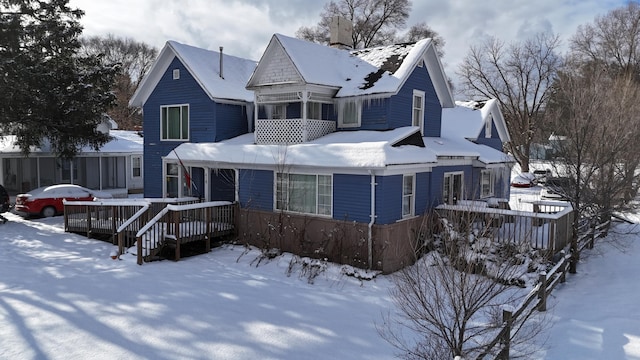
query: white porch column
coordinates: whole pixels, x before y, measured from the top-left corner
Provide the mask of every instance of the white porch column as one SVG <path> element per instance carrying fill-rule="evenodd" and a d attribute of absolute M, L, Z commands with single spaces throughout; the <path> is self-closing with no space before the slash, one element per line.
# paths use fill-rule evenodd
<path fill-rule="evenodd" d="M 205 166 L 204 171 L 204 179 L 203 184 L 204 190 L 203 194 L 205 201 L 212 201 L 210 193 L 210 176 L 212 169 Z"/>
<path fill-rule="evenodd" d="M 308 91 L 306 90 L 302 92 L 302 118 L 303 124 L 302 123 L 303 130 L 302 139 L 303 143 L 308 141 L 308 128 L 307 115 L 307 111 Z"/>

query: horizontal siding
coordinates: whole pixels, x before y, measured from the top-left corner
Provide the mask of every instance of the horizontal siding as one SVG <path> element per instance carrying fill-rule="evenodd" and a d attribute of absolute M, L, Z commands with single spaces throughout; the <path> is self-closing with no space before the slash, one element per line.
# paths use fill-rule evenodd
<path fill-rule="evenodd" d="M 211 170 L 210 179 L 211 179 L 210 186 L 211 201 L 235 201 L 235 171 L 231 169 L 219 169 L 217 170 Z"/>
<path fill-rule="evenodd" d="M 376 222 L 378 224 L 388 224 L 393 223 L 402 218 L 402 187 L 403 175 L 395 175 L 393 176 L 376 177 L 377 186 L 376 187 L 376 213 L 377 217 Z"/>
<path fill-rule="evenodd" d="M 272 211 L 274 208 L 274 175 L 273 171 L 259 170 L 255 170 L 241 169 L 239 175 L 239 181 L 240 203 L 243 208 Z"/>
<path fill-rule="evenodd" d="M 370 222 L 371 187 L 370 183 L 371 177 L 367 175 L 349 175 L 335 174 L 333 177 L 333 218 L 337 220 L 354 221 L 364 223 Z"/>
<path fill-rule="evenodd" d="M 183 142 L 181 141 L 160 141 L 160 107 L 164 105 L 189 104 L 189 117 L 190 123 L 189 142 L 212 142 L 236 136 L 247 132 L 246 110 L 244 106 L 236 105 L 218 104 L 211 100 L 179 60 L 175 58 L 170 65 L 143 107 L 144 142 L 144 195 L 148 197 L 162 197 L 162 158 Z M 180 79 L 173 80 L 173 69 L 180 69 Z"/>
<path fill-rule="evenodd" d="M 439 137 L 441 133 L 441 122 L 442 108 L 433 84 L 426 67 L 416 67 L 403 86 L 397 94 L 391 97 L 390 101 L 389 124 L 390 128 L 395 128 L 407 126 L 411 126 L 412 122 L 413 90 L 420 90 L 425 92 L 425 109 L 424 114 L 425 118 L 424 135 L 431 137 Z"/>
<path fill-rule="evenodd" d="M 429 196 L 430 196 L 430 178 L 431 174 L 427 172 L 422 173 L 416 173 L 415 196 L 415 214 L 420 215 L 424 214 L 430 210 L 431 208 Z"/>
<path fill-rule="evenodd" d="M 464 185 L 464 197 L 468 199 L 472 197 L 467 195 L 470 188 L 473 188 L 472 169 L 472 165 L 467 165 L 463 166 L 442 166 L 433 168 L 431 174 L 431 194 L 430 199 L 432 208 L 442 203 L 442 196 L 444 173 L 451 172 L 456 172 L 463 171 L 464 173 L 463 177 Z"/>
<path fill-rule="evenodd" d="M 213 141 L 220 141 L 228 139 L 247 133 L 248 129 L 247 106 L 242 105 L 222 104 L 217 103 L 215 107 L 216 111 L 215 117 L 216 121 L 215 137 Z"/>
<path fill-rule="evenodd" d="M 391 129 L 390 125 L 388 121 L 389 107 L 390 103 L 388 97 L 383 99 L 373 99 L 369 101 L 364 101 L 362 105 L 361 122 L 361 127 L 358 129 L 365 130 L 386 130 Z"/>

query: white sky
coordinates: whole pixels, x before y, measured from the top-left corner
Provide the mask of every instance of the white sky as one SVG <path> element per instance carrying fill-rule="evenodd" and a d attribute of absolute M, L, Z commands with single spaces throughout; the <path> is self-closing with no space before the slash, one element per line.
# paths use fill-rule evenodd
<path fill-rule="evenodd" d="M 109 33 L 134 39 L 161 48 L 167 40 L 173 40 L 200 47 L 216 50 L 222 45 L 227 54 L 259 60 L 272 34 L 278 32 L 292 37 L 300 26 L 311 26 L 317 23 L 326 0 L 132 0 L 97 1 L 93 0 L 71 0 L 69 5 L 83 9 L 86 13 L 81 21 L 85 29 L 85 35 L 101 35 Z M 578 25 L 592 23 L 595 17 L 625 4 L 626 0 L 540 0 L 535 2 L 518 0 L 494 0 L 489 3 L 475 0 L 413 0 L 413 6 L 408 25 L 424 21 L 446 39 L 444 61 L 448 75 L 452 78 L 460 60 L 467 52 L 471 44 L 491 35 L 506 41 L 521 40 L 542 30 L 549 30 L 560 35 L 564 45 L 569 37 L 574 34 Z"/>

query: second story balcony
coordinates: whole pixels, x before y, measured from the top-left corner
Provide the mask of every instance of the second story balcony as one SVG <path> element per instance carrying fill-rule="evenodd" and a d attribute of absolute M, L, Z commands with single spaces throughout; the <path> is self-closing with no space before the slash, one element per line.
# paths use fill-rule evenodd
<path fill-rule="evenodd" d="M 336 131 L 336 121 L 327 120 L 305 119 L 297 118 L 295 119 L 257 119 L 255 129 L 255 140 L 256 144 L 297 144 L 302 143 L 316 139 Z"/>

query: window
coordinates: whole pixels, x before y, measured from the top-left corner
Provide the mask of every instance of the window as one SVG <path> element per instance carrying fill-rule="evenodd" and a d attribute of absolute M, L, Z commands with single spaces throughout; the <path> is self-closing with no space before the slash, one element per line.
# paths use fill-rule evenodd
<path fill-rule="evenodd" d="M 481 197 L 489 197 L 494 195 L 494 189 L 495 179 L 494 174 L 492 170 L 481 170 L 481 184 L 480 182 L 481 189 Z"/>
<path fill-rule="evenodd" d="M 346 102 L 340 106 L 339 119 L 339 126 L 344 127 L 356 127 L 360 126 L 360 108 L 359 103 L 355 102 Z"/>
<path fill-rule="evenodd" d="M 271 119 L 286 119 L 286 104 L 279 104 L 275 105 L 271 105 Z"/>
<path fill-rule="evenodd" d="M 317 102 L 307 102 L 307 119 L 312 119 L 321 120 L 322 118 L 322 104 Z"/>
<path fill-rule="evenodd" d="M 402 216 L 405 217 L 414 216 L 414 197 L 415 181 L 414 183 L 415 175 L 403 175 L 403 186 L 402 209 Z"/>
<path fill-rule="evenodd" d="M 456 204 L 458 200 L 462 199 L 463 189 L 463 172 L 453 172 L 449 173 L 445 173 L 443 181 L 443 203 L 448 204 Z"/>
<path fill-rule="evenodd" d="M 420 130 L 423 135 L 424 131 L 424 98 L 425 94 L 423 91 L 415 90 L 413 92 L 413 101 L 412 122 L 412 126 L 416 126 L 420 127 Z"/>
<path fill-rule="evenodd" d="M 179 105 L 177 106 L 161 106 L 161 140 L 189 140 L 189 105 Z"/>
<path fill-rule="evenodd" d="M 179 169 L 179 165 L 175 163 L 166 163 L 166 197 L 179 197 L 178 190 Z"/>
<path fill-rule="evenodd" d="M 332 204 L 332 177 L 328 175 L 287 174 L 282 173 L 276 173 L 276 209 L 281 210 L 312 214 L 327 215 L 331 216 Z"/>
<path fill-rule="evenodd" d="M 132 156 L 131 160 L 132 166 L 132 177 L 141 177 L 141 161 L 142 161 L 140 156 Z"/>
<path fill-rule="evenodd" d="M 490 115 L 485 124 L 485 138 L 491 138 L 492 126 L 493 121 L 493 117 L 494 116 Z"/>
<path fill-rule="evenodd" d="M 173 80 L 177 80 L 180 79 L 180 69 L 174 69 L 172 73 L 173 76 Z"/>

